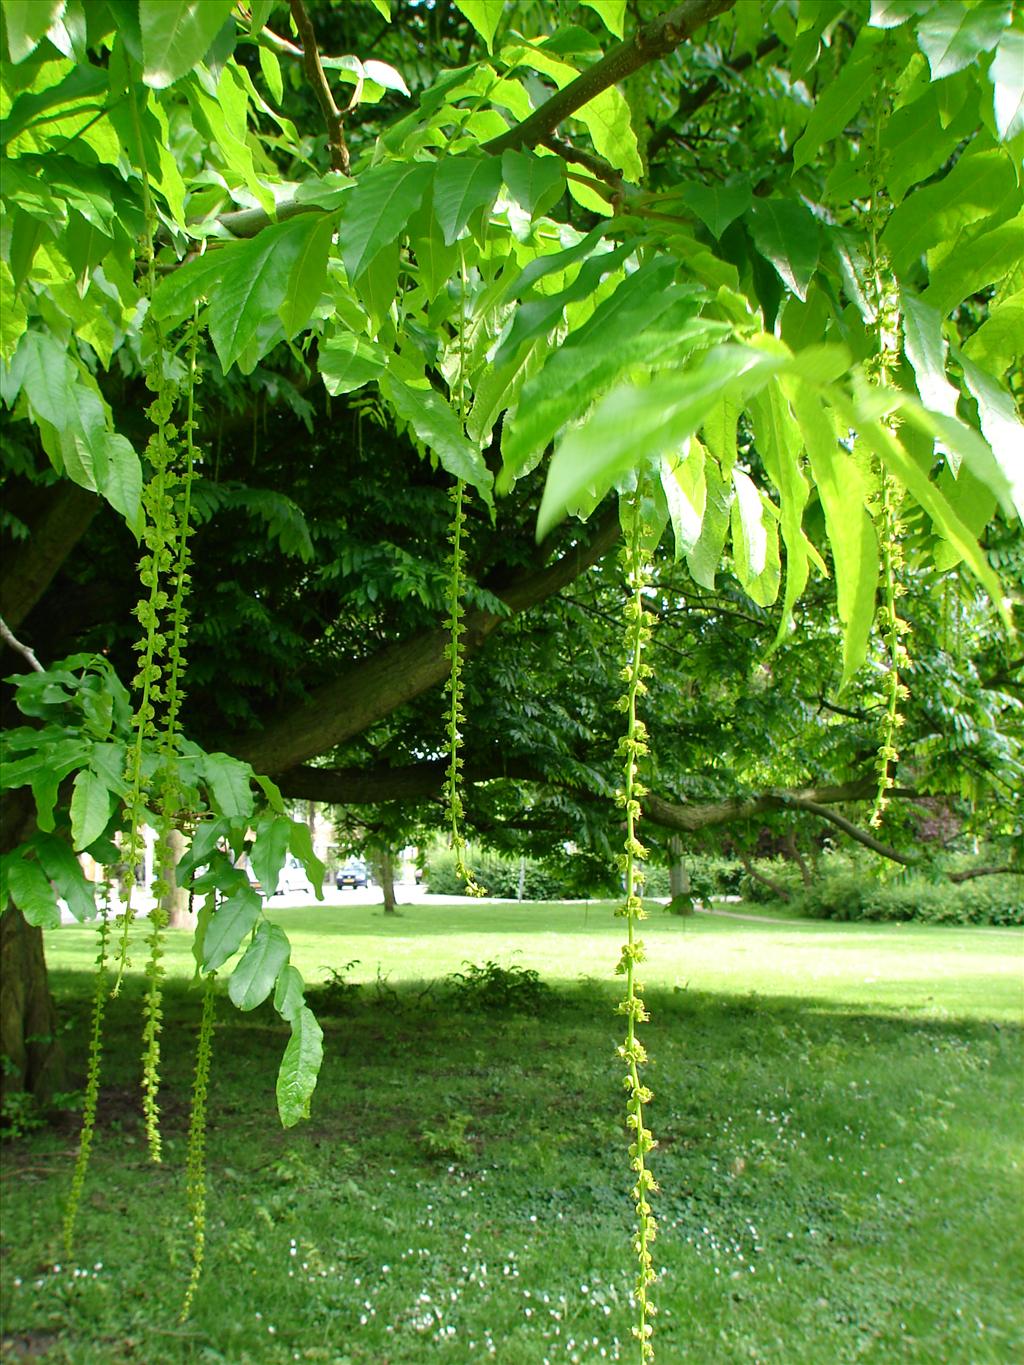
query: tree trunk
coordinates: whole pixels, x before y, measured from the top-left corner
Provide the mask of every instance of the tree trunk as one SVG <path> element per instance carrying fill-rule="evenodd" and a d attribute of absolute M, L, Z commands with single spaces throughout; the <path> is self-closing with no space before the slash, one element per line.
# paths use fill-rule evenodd
<path fill-rule="evenodd" d="M 57 1039 L 57 1012 L 49 987 L 41 929 L 29 925 L 19 910 L 9 901 L 0 914 L 0 1097 L 25 1090 L 44 1103 L 64 1085 L 65 1065 L 63 1050 Z M 34 822 L 34 806 L 27 788 L 5 794 L 2 803 L 3 853 L 16 848 L 30 832 Z"/>
<path fill-rule="evenodd" d="M 790 827 L 783 841 L 783 850 L 786 857 L 796 863 L 799 869 L 803 886 L 809 888 L 812 882 L 811 872 L 797 842 L 795 828 Z"/>
<path fill-rule="evenodd" d="M 672 835 L 668 842 L 670 856 L 669 873 L 669 885 L 670 895 L 672 899 L 690 894 L 690 879 L 688 869 L 683 856 L 682 839 L 677 835 Z"/>
<path fill-rule="evenodd" d="M 381 851 L 376 861 L 379 879 L 383 895 L 384 914 L 396 914 L 396 899 L 394 883 L 394 870 L 392 849 L 388 846 Z"/>
<path fill-rule="evenodd" d="M 168 916 L 168 928 L 193 930 L 195 926 L 195 916 L 189 911 L 189 897 L 187 889 L 179 885 L 177 878 L 177 866 L 185 851 L 186 845 L 184 835 L 177 828 L 171 828 L 166 840 L 166 850 L 163 854 L 162 861 L 164 875 L 171 888 L 161 899 L 161 904 Z"/>

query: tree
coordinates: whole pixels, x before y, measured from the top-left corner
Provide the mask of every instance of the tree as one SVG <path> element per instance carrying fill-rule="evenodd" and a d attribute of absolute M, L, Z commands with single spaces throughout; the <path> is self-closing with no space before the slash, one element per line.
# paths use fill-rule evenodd
<path fill-rule="evenodd" d="M 104 648 L 123 660 L 132 649 L 129 579 L 102 569 L 146 536 L 145 660 L 166 645 L 181 653 L 185 577 L 199 588 L 184 712 L 172 663 L 168 729 L 140 703 L 136 728 L 164 746 L 144 773 L 141 739 L 130 789 L 134 823 L 155 781 L 167 821 L 186 786 L 231 825 L 217 786 L 226 768 L 170 739 L 179 717 L 295 798 L 351 801 L 361 775 L 366 802 L 445 790 L 456 839 L 464 811 L 508 817 L 501 792 L 461 795 L 457 749 L 477 656 L 525 645 L 510 668 L 563 679 L 582 667 L 580 651 L 557 652 L 566 622 L 576 645 L 628 595 L 626 621 L 605 633 L 628 653 L 625 756 L 609 767 L 622 657 L 587 673 L 595 698 L 549 725 L 519 698 L 518 752 L 502 752 L 506 726 L 463 754 L 463 775 L 526 780 L 549 804 L 530 816 L 586 818 L 588 786 L 625 793 L 594 826 L 630 825 L 626 865 L 632 907 L 635 816 L 681 831 L 779 809 L 830 819 L 885 847 L 832 803 L 868 801 L 875 824 L 901 790 L 930 789 L 944 747 L 905 749 L 915 697 L 909 627 L 954 572 L 954 614 L 980 635 L 961 672 L 982 725 L 972 761 L 986 782 L 1020 772 L 1010 627 L 1019 605 L 1021 442 L 1013 395 L 1019 388 L 1023 16 L 1012 3 L 735 4 L 733 0 L 684 0 L 666 12 L 605 0 L 586 6 L 362 3 L 338 6 L 207 0 L 201 5 L 69 3 L 6 9 L 2 398 L 12 413 L 5 463 L 16 540 L 1 598 L 8 633 Z M 748 697 L 755 734 L 806 679 L 861 732 L 844 756 L 829 725 L 796 727 L 769 760 L 715 737 L 738 734 L 732 702 Z M 644 681 L 640 647 L 685 602 L 681 639 L 701 663 Z M 646 1174 L 630 956 L 629 1050 L 643 1229 Z M 113 815 L 122 775 L 72 765 L 59 772 Z M 737 685 L 718 627 L 745 616 L 742 681 Z M 810 618 L 825 574 L 834 579 L 839 623 Z M 683 740 L 656 721 L 677 718 L 680 673 L 695 716 Z M 262 522 L 272 551 L 250 556 L 237 517 Z M 727 794 L 693 753 L 730 753 Z M 448 718 L 425 721 L 421 705 L 449 678 Z M 70 611 L 46 600 L 61 576 L 76 588 Z M 39 943 L 22 924 L 23 962 L 38 977 Z M 11 884 L 22 911 L 42 903 L 20 873 Z M 360 52 L 368 16 L 380 19 L 380 44 Z M 69 816 L 77 845 L 87 829 L 81 796 Z M 829 665 L 800 672 L 813 639 Z M 287 836 L 271 812 L 260 849 Z M 465 563 L 440 553 L 449 524 Z M 75 701 L 62 726 L 92 685 L 71 670 Z M 651 754 L 637 721 L 647 691 Z M 625 534 L 627 564 L 606 562 Z M 334 427 L 320 383 L 344 416 Z"/>

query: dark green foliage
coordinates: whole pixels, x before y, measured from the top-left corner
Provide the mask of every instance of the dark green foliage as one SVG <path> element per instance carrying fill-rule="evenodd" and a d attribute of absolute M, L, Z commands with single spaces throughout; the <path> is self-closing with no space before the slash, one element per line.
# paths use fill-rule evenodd
<path fill-rule="evenodd" d="M 537 971 L 512 964 L 505 968 L 491 958 L 482 965 L 466 963 L 464 971 L 451 973 L 445 980 L 446 987 L 460 1009 L 494 1012 L 535 1012 L 545 1004 L 550 994 L 550 989 L 541 979 Z"/>
<path fill-rule="evenodd" d="M 802 890 L 802 879 L 798 867 L 781 859 L 760 859 L 753 862 L 754 869 L 769 881 L 761 880 L 744 870 L 739 879 L 739 893 L 744 900 L 765 904 L 784 899 L 775 888 L 783 888 L 792 898 Z"/>
<path fill-rule="evenodd" d="M 528 901 L 582 899 L 604 895 L 614 890 L 614 874 L 596 859 L 583 853 L 562 853 L 559 858 L 546 861 L 526 857 L 523 872 L 523 899 Z M 503 899 L 518 899 L 520 890 L 520 858 L 502 853 L 472 849 L 468 855 L 481 882 L 490 896 Z M 428 854 L 425 877 L 426 889 L 432 894 L 451 896 L 464 894 L 464 885 L 456 872 L 454 854 L 442 846 L 435 846 Z"/>
<path fill-rule="evenodd" d="M 1024 878 L 1010 875 L 976 879 L 958 884 L 927 879 L 921 875 L 908 875 L 886 884 L 856 871 L 841 871 L 824 874 L 794 899 L 794 907 L 812 918 L 848 921 L 916 921 L 938 924 L 970 924 L 1011 925 L 1024 924 Z"/>

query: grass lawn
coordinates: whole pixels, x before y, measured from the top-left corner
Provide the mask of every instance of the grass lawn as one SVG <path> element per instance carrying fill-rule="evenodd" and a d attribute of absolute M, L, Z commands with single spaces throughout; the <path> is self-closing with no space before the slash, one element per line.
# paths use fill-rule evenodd
<path fill-rule="evenodd" d="M 146 1162 L 137 1097 L 140 973 L 113 1003 L 99 1133 L 72 1264 L 60 1252 L 60 1218 L 75 1144 L 72 1126 L 34 1133 L 4 1149 L 2 1242 L 3 1357 L 91 1365 L 179 1363 L 498 1361 L 514 1365 L 638 1358 L 629 1337 L 630 1219 L 612 970 L 622 929 L 608 905 L 413 905 L 392 921 L 371 906 L 275 909 L 308 982 L 355 961 L 324 1017 L 326 1057 L 310 1123 L 285 1133 L 276 1123 L 272 1083 L 286 1034 L 268 1008 L 243 1016 L 221 1002 L 209 1140 L 210 1207 L 207 1269 L 189 1322 L 176 1321 L 189 1261 L 182 1167 L 197 1000 L 186 984 L 191 960 L 185 941 L 171 943 L 166 1018 L 165 1163 Z M 655 912 L 646 928 L 652 1126 L 657 1134 L 659 1362 L 1012 1362 L 1024 1354 L 1021 1149 L 1024 931 L 667 917 Z M 433 981 L 486 960 L 538 970 L 551 989 L 542 1006 L 473 1014 Z M 82 1067 L 94 933 L 71 927 L 48 937 L 74 1071 Z"/>

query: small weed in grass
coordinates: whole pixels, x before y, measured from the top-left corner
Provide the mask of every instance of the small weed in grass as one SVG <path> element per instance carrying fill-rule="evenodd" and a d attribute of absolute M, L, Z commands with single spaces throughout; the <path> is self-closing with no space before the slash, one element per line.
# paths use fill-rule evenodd
<path fill-rule="evenodd" d="M 495 960 L 490 959 L 482 965 L 466 963 L 465 970 L 450 973 L 446 979 L 447 991 L 461 1009 L 515 1012 L 532 1012 L 544 1003 L 550 992 L 537 970 L 514 965 L 503 967 Z"/>

